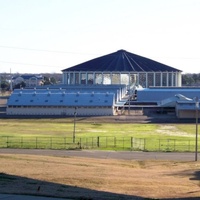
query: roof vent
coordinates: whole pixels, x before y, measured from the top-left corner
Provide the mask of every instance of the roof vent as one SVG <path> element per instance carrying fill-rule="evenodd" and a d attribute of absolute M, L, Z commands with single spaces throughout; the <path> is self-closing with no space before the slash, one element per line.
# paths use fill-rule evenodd
<path fill-rule="evenodd" d="M 121 49 L 116 52 L 125 52 L 125 50 Z"/>

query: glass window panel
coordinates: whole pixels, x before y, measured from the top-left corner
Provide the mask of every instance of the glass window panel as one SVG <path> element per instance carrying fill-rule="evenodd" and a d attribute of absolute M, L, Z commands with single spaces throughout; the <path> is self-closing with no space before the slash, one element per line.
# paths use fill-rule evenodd
<path fill-rule="evenodd" d="M 154 73 L 149 73 L 147 74 L 148 80 L 147 87 L 155 86 L 154 85 Z"/>
<path fill-rule="evenodd" d="M 112 74 L 112 84 L 120 84 L 120 74 L 119 73 L 116 73 Z"/>
<path fill-rule="evenodd" d="M 144 89 L 146 86 L 146 73 L 139 73 L 139 85 L 143 87 Z"/>
<path fill-rule="evenodd" d="M 168 86 L 172 86 L 172 73 L 169 73 L 168 76 Z"/>
<path fill-rule="evenodd" d="M 163 73 L 162 76 L 162 86 L 167 86 L 167 73 Z"/>
<path fill-rule="evenodd" d="M 137 82 L 137 78 L 138 78 L 137 74 L 130 74 L 130 86 L 135 86 Z"/>
<path fill-rule="evenodd" d="M 109 74 L 103 74 L 103 84 L 111 84 L 111 75 Z"/>
<path fill-rule="evenodd" d="M 161 73 L 156 73 L 155 80 L 155 86 L 161 86 Z"/>
<path fill-rule="evenodd" d="M 94 84 L 94 74 L 92 73 L 88 73 L 88 79 L 87 84 L 91 85 Z"/>
<path fill-rule="evenodd" d="M 96 73 L 95 76 L 95 84 L 102 84 L 103 83 L 102 78 L 103 78 L 102 73 Z"/>
<path fill-rule="evenodd" d="M 80 76 L 81 80 L 81 84 L 86 84 L 86 74 L 85 73 L 81 73 L 81 78 Z"/>
<path fill-rule="evenodd" d="M 70 73 L 69 76 L 70 74 L 70 84 L 74 84 L 74 73 Z"/>
<path fill-rule="evenodd" d="M 129 74 L 121 74 L 121 84 L 129 85 Z"/>
<path fill-rule="evenodd" d="M 75 73 L 75 84 L 79 84 L 79 73 Z"/>

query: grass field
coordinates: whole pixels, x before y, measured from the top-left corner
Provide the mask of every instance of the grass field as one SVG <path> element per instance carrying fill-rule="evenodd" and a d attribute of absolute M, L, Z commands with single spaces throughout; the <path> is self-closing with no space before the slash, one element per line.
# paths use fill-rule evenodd
<path fill-rule="evenodd" d="M 194 124 L 147 124 L 123 123 L 109 122 L 101 121 L 101 119 L 97 122 L 91 121 L 87 119 L 78 118 L 76 121 L 76 134 L 78 137 L 105 136 L 133 136 L 137 138 L 160 138 L 160 137 L 177 139 L 175 138 L 194 137 L 195 132 L 196 128 Z M 60 119 L 0 119 L 0 136 L 54 136 L 62 136 L 71 137 L 74 129 L 74 122 L 73 118 Z"/>
<path fill-rule="evenodd" d="M 73 118 L 51 119 L 0 119 L 0 143 L 1 147 L 22 148 L 51 148 L 55 149 L 76 148 L 92 148 L 122 150 L 120 149 L 129 150 L 135 150 L 160 151 L 194 151 L 195 143 L 195 138 L 196 128 L 195 124 L 148 124 L 122 123 L 110 122 L 102 117 L 97 119 L 85 118 L 77 118 L 75 124 Z M 76 146 L 72 145 L 73 141 L 72 142 L 73 133 L 76 138 L 75 142 Z"/>
<path fill-rule="evenodd" d="M 130 160 L 98 159 L 75 157 L 40 156 L 32 155 L 2 154 L 0 150 L 0 158 L 1 162 L 0 169 L 0 193 L 28 194 L 45 196 L 66 197 L 73 199 L 95 200 L 108 199 L 112 200 L 127 199 L 161 199 L 165 200 L 171 198 L 179 200 L 194 199 L 200 197 L 200 193 L 199 162 L 184 162 L 153 160 L 142 161 Z M 135 140 L 143 138 L 150 142 L 148 148 L 152 149 L 155 144 L 155 140 L 162 141 L 167 141 L 165 145 L 169 144 L 172 141 L 179 140 L 179 146 L 182 141 L 194 141 L 195 135 L 195 124 L 152 124 L 118 123 L 110 122 L 105 119 L 97 120 L 77 118 L 76 125 L 76 137 L 84 139 L 101 137 L 134 138 Z M 60 138 L 60 140 L 66 137 L 72 138 L 74 127 L 74 123 L 73 119 L 67 118 L 65 119 L 0 119 L 0 138 L 18 138 L 23 145 L 27 144 L 27 148 L 31 148 L 35 141 L 44 138 L 51 141 L 52 138 Z M 24 139 L 31 138 L 31 144 Z M 99 147 L 101 150 L 105 147 Z"/>
<path fill-rule="evenodd" d="M 105 159 L 98 159 L 75 157 L 64 157 L 46 156 L 7 154 L 0 154 L 1 163 L 0 168 L 0 193 L 28 194 L 61 197 L 79 200 L 112 200 L 127 199 L 125 200 L 154 199 L 164 200 L 171 198 L 178 200 L 190 200 L 200 197 L 199 172 L 200 162 L 185 162 L 150 160 L 145 161 Z"/>

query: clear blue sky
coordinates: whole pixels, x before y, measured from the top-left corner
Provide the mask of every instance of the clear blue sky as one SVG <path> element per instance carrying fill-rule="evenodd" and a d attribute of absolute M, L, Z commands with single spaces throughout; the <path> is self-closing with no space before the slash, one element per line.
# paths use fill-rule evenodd
<path fill-rule="evenodd" d="M 61 70 L 100 56 L 122 49 L 157 61 L 171 66 L 181 70 L 186 73 L 200 73 L 200 0 L 0 0 L 0 73 L 8 72 L 30 73 L 61 72 Z"/>

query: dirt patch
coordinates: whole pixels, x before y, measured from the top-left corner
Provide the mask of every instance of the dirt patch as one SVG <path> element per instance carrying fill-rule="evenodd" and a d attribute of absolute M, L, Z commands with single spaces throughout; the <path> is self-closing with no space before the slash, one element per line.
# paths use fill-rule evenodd
<path fill-rule="evenodd" d="M 0 157 L 1 161 L 0 170 L 0 193 L 10 193 L 42 195 L 48 196 L 65 197 L 84 199 L 130 199 L 157 198 L 162 199 L 171 198 L 200 197 L 200 178 L 199 174 L 200 162 L 180 162 L 158 161 L 139 161 L 129 160 L 131 161 L 119 160 L 98 159 L 75 157 L 58 157 L 46 156 L 24 155 L 1 154 Z"/>
<path fill-rule="evenodd" d="M 178 130 L 179 129 L 175 126 L 171 125 L 166 125 L 162 124 L 164 125 L 160 126 L 160 128 L 155 131 L 158 132 L 160 134 L 165 135 L 176 136 L 191 137 L 191 135 L 186 132 Z"/>

